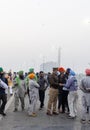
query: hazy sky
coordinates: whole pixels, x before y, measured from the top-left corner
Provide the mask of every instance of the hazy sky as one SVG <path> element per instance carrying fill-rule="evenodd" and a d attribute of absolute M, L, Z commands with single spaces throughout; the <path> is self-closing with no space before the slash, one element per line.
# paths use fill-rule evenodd
<path fill-rule="evenodd" d="M 34 67 L 37 72 L 40 64 L 43 63 L 43 58 L 45 62 L 52 61 L 56 61 L 58 60 L 57 55 L 58 57 L 58 48 L 61 47 L 61 66 L 65 67 L 65 68 L 69 67 L 73 68 L 76 72 L 84 72 L 85 68 L 90 67 L 89 62 L 90 64 L 90 0 L 1 0 L 0 3 L 0 66 L 7 70 L 12 69 L 18 70 L 21 69 L 27 70 L 31 67 Z"/>

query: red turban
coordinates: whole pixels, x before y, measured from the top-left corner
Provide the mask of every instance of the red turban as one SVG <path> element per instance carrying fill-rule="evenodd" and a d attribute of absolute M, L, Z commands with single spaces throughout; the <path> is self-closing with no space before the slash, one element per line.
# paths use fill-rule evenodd
<path fill-rule="evenodd" d="M 86 69 L 85 72 L 87 76 L 90 76 L 90 69 Z"/>
<path fill-rule="evenodd" d="M 60 72 L 65 72 L 65 69 L 63 67 L 59 67 L 58 70 Z"/>

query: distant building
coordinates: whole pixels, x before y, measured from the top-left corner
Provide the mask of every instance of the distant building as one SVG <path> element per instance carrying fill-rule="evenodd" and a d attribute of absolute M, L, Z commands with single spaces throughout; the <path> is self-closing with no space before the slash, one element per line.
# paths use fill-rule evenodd
<path fill-rule="evenodd" d="M 58 63 L 51 61 L 49 62 L 47 62 L 40 65 L 40 71 L 44 71 L 45 73 L 52 72 L 52 68 L 54 67 L 58 67 Z"/>

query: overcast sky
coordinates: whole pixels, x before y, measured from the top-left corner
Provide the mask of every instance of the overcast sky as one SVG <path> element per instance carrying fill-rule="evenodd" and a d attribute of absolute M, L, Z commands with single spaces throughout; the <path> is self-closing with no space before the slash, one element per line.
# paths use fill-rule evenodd
<path fill-rule="evenodd" d="M 84 72 L 85 68 L 86 68 L 90 67 L 90 13 L 90 0 L 1 0 L 0 3 L 0 66 L 7 70 L 12 69 L 18 70 L 21 69 L 27 70 L 31 67 L 34 67 L 37 72 L 40 64 L 43 63 L 43 58 L 45 62 L 52 61 L 57 61 L 58 59 L 58 49 L 60 46 L 61 50 L 61 66 L 65 67 L 65 68 L 69 67 L 73 68 L 76 72 Z"/>

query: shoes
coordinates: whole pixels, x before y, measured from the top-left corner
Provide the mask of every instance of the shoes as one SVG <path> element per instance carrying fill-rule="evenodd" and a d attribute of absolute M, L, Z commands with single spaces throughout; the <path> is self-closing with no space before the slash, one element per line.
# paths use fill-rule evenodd
<path fill-rule="evenodd" d="M 25 110 L 23 106 L 22 109 L 23 112 Z"/>
<path fill-rule="evenodd" d="M 66 112 L 64 111 L 60 112 L 60 113 L 64 114 Z"/>
<path fill-rule="evenodd" d="M 40 109 L 41 111 L 44 107 L 44 105 L 40 105 L 39 111 Z"/>
<path fill-rule="evenodd" d="M 36 117 L 37 115 L 38 114 L 34 113 L 33 112 L 32 117 Z"/>
<path fill-rule="evenodd" d="M 41 106 L 39 109 L 40 110 L 42 110 Z"/>
<path fill-rule="evenodd" d="M 56 115 L 60 115 L 59 114 L 58 112 L 52 112 L 54 113 L 49 112 L 45 113 L 50 116 L 52 116 L 52 114 Z"/>
<path fill-rule="evenodd" d="M 90 124 L 90 120 L 86 121 L 85 119 L 81 119 L 80 122 L 83 124 L 87 123 Z"/>
<path fill-rule="evenodd" d="M 54 115 L 58 115 L 60 113 L 56 112 L 53 112 Z"/>
<path fill-rule="evenodd" d="M 28 115 L 31 117 L 36 117 L 38 115 L 35 113 L 30 114 L 32 115 Z"/>
<path fill-rule="evenodd" d="M 50 116 L 51 116 L 53 115 L 49 112 L 45 113 Z"/>
<path fill-rule="evenodd" d="M 2 112 L 0 112 L 0 113 L 2 116 L 6 116 L 6 113 Z"/>
<path fill-rule="evenodd" d="M 10 96 L 13 96 L 13 94 L 10 94 Z"/>
<path fill-rule="evenodd" d="M 69 114 L 68 119 L 75 119 L 75 116 L 70 116 Z"/>
<path fill-rule="evenodd" d="M 16 107 L 13 112 L 17 112 L 18 110 Z"/>
<path fill-rule="evenodd" d="M 3 116 L 6 116 L 6 113 L 2 113 Z"/>
<path fill-rule="evenodd" d="M 87 123 L 90 124 L 90 120 L 88 120 Z"/>
<path fill-rule="evenodd" d="M 86 120 L 82 119 L 79 121 L 83 124 L 87 123 L 86 122 Z M 90 120 L 89 119 L 89 121 L 90 121 Z"/>

